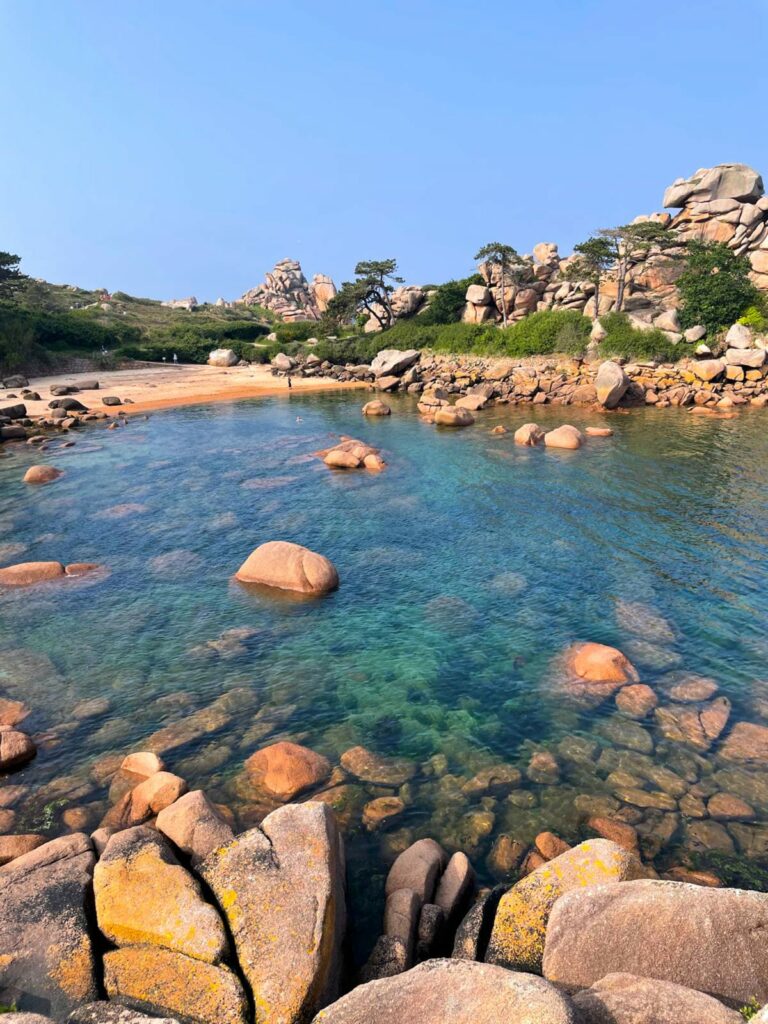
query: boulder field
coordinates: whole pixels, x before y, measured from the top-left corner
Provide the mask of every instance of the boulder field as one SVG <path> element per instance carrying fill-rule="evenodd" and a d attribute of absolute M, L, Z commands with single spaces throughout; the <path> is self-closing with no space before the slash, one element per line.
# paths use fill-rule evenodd
<path fill-rule="evenodd" d="M 768 1001 L 768 953 L 759 938 L 768 926 L 768 894 L 658 880 L 635 852 L 605 838 L 570 847 L 549 832 L 536 839 L 544 862 L 513 883 L 478 891 L 473 865 L 461 850 L 450 855 L 435 841 L 424 838 L 405 849 L 394 861 L 385 881 L 383 931 L 363 969 L 355 973 L 344 947 L 347 925 L 344 849 L 333 811 L 325 802 L 288 803 L 265 816 L 260 825 L 234 836 L 200 790 L 181 796 L 147 824 L 112 831 L 104 845 L 80 832 L 50 841 L 0 867 L 0 999 L 13 1007 L 8 1024 L 144 1024 L 152 1019 L 168 1024 L 467 1024 L 599 1024 L 739 1024 L 739 1008 Z"/>

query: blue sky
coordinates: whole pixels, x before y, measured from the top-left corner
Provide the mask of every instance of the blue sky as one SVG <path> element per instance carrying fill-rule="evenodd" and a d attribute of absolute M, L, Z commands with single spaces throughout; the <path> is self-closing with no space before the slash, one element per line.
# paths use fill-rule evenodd
<path fill-rule="evenodd" d="M 766 132 L 768 1 L 624 4 L 599 0 L 556 0 L 535 4 L 506 0 L 480 7 L 464 2 L 239 2 L 235 0 L 135 0 L 121 4 L 90 0 L 0 0 L 0 102 L 3 146 L 0 161 L 0 248 L 20 253 L 27 273 L 53 280 L 159 297 L 233 298 L 256 284 L 279 257 L 299 257 L 308 276 L 317 271 L 348 279 L 357 259 L 395 257 L 410 283 L 437 282 L 471 272 L 477 247 L 498 239 L 527 252 L 538 241 L 557 241 L 563 253 L 593 230 L 660 208 L 663 188 L 676 177 L 719 162 L 747 162 L 768 175 L 768 136 Z"/>

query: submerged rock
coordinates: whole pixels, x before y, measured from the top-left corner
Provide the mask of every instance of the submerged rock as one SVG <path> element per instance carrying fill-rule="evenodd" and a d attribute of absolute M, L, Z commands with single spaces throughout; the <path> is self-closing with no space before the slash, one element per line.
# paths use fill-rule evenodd
<path fill-rule="evenodd" d="M 317 596 L 324 595 L 339 586 L 338 573 L 330 560 L 299 545 L 283 541 L 273 541 L 261 545 L 252 552 L 235 575 L 240 582 L 250 583 Z"/>
<path fill-rule="evenodd" d="M 0 569 L 0 586 L 27 586 L 63 577 L 65 572 L 64 567 L 60 562 L 52 561 L 20 563 Z"/>
<path fill-rule="evenodd" d="M 552 430 L 544 434 L 544 443 L 546 447 L 575 450 L 580 448 L 583 444 L 585 439 L 583 434 L 574 426 L 566 424 Z"/>
<path fill-rule="evenodd" d="M 33 484 L 46 484 L 55 481 L 63 475 L 63 471 L 48 465 L 36 465 L 28 468 L 23 477 L 23 482 Z"/>
<path fill-rule="evenodd" d="M 348 772 L 365 782 L 381 785 L 398 787 L 402 785 L 416 774 L 416 764 L 404 758 L 390 758 L 382 755 L 378 755 L 363 746 L 356 746 L 345 751 L 341 757 L 341 766 Z"/>
<path fill-rule="evenodd" d="M 476 421 L 470 410 L 460 406 L 449 406 L 440 406 L 434 413 L 434 422 L 439 425 L 450 427 L 462 427 L 471 425 Z"/>
<path fill-rule="evenodd" d="M 362 408 L 362 414 L 370 416 L 387 416 L 391 414 L 391 407 L 379 399 L 375 399 L 366 403 Z"/>
<path fill-rule="evenodd" d="M 535 423 L 525 423 L 514 432 L 514 440 L 516 444 L 524 446 L 536 446 L 544 440 L 545 432 Z"/>
<path fill-rule="evenodd" d="M 281 741 L 257 751 L 246 760 L 245 765 L 249 777 L 256 786 L 283 800 L 290 800 L 302 792 L 327 779 L 331 772 L 331 766 L 326 758 L 306 747 L 286 741 Z"/>

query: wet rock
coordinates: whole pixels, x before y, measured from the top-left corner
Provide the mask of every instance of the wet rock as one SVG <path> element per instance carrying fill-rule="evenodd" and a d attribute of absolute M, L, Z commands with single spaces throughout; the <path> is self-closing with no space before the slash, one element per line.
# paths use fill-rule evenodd
<path fill-rule="evenodd" d="M 616 604 L 616 616 L 617 622 L 622 629 L 638 636 L 649 642 L 662 645 L 674 643 L 676 636 L 675 631 L 666 619 L 651 607 L 642 603 L 622 600 L 618 600 Z"/>
<path fill-rule="evenodd" d="M 462 792 L 469 796 L 476 796 L 484 794 L 499 796 L 506 795 L 513 789 L 518 787 L 522 781 L 522 774 L 515 766 L 504 764 L 500 764 L 480 771 L 462 787 Z"/>
<path fill-rule="evenodd" d="M 417 771 L 414 763 L 408 760 L 400 758 L 389 758 L 375 753 L 362 746 L 357 746 L 346 751 L 341 756 L 341 766 L 348 772 L 363 781 L 379 785 L 399 787 L 413 777 Z"/>
<path fill-rule="evenodd" d="M 370 416 L 386 416 L 391 415 L 391 408 L 384 402 L 378 399 L 366 403 L 362 408 L 362 414 Z"/>
<path fill-rule="evenodd" d="M 514 885 L 500 902 L 485 960 L 514 970 L 540 972 L 544 950 L 544 941 L 552 909 L 564 894 L 574 889 L 594 886 L 613 888 L 612 884 L 641 877 L 644 869 L 637 859 L 621 847 L 607 840 L 599 839 L 587 841 L 547 863 Z"/>
<path fill-rule="evenodd" d="M 674 866 L 662 875 L 663 879 L 674 881 L 684 882 L 697 885 L 702 885 L 708 887 L 721 887 L 723 884 L 721 880 L 711 872 L 698 870 L 691 870 L 682 866 Z"/>
<path fill-rule="evenodd" d="M 768 814 L 768 777 L 764 771 L 751 771 L 743 768 L 733 767 L 714 772 L 713 780 L 719 789 L 736 794 L 755 807 L 757 811 L 763 814 Z"/>
<path fill-rule="evenodd" d="M 0 867 L 28 853 L 42 845 L 46 842 L 46 837 L 39 834 L 18 834 L 14 835 L 0 835 Z"/>
<path fill-rule="evenodd" d="M 707 806 L 707 811 L 710 817 L 716 820 L 748 820 L 755 817 L 755 810 L 750 804 L 733 794 L 718 792 L 709 799 Z"/>
<path fill-rule="evenodd" d="M 738 762 L 768 765 L 768 726 L 746 722 L 737 722 L 733 727 L 720 748 L 719 753 L 724 760 Z"/>
<path fill-rule="evenodd" d="M 330 763 L 325 757 L 303 746 L 285 740 L 260 749 L 245 761 L 245 765 L 248 776 L 255 786 L 281 799 L 287 801 L 328 778 L 331 772 Z"/>
<path fill-rule="evenodd" d="M 133 827 L 144 823 L 177 800 L 187 789 L 186 782 L 172 773 L 161 771 L 150 776 L 126 792 L 108 812 L 102 822 L 104 826 L 119 829 Z"/>
<path fill-rule="evenodd" d="M 380 797 L 368 802 L 363 809 L 362 821 L 370 831 L 378 828 L 403 812 L 406 804 L 398 797 L 392 796 L 387 797 Z"/>
<path fill-rule="evenodd" d="M 64 576 L 64 566 L 59 562 L 49 561 L 47 562 L 32 562 L 20 563 L 0 569 L 0 586 L 20 587 L 32 585 L 56 579 Z"/>
<path fill-rule="evenodd" d="M 45 484 L 50 483 L 58 479 L 63 475 L 63 471 L 52 466 L 44 465 L 36 465 L 28 468 L 24 475 L 23 482 L 31 484 Z"/>
<path fill-rule="evenodd" d="M 471 425 L 476 421 L 470 410 L 456 405 L 452 406 L 442 406 L 437 409 L 434 414 L 434 422 L 439 425 L 449 427 L 462 427 Z"/>
<path fill-rule="evenodd" d="M 447 865 L 447 857 L 441 846 L 433 840 L 426 838 L 416 842 L 398 856 L 391 868 L 386 881 L 385 892 L 387 896 L 400 889 L 407 889 L 415 892 L 423 903 L 432 902 L 438 877 Z"/>
<path fill-rule="evenodd" d="M 707 703 L 659 706 L 655 711 L 654 715 L 662 735 L 668 740 L 685 744 L 695 749 L 704 751 L 708 750 L 723 731 L 729 719 L 731 706 L 727 697 L 719 697 Z"/>
<path fill-rule="evenodd" d="M 645 754 L 653 753 L 654 745 L 651 736 L 642 726 L 618 717 L 611 717 L 599 723 L 597 730 L 601 735 L 617 746 L 622 747 Z"/>
<path fill-rule="evenodd" d="M 502 897 L 509 888 L 504 885 L 499 885 L 480 896 L 466 915 L 457 929 L 451 958 L 481 961 L 483 959 L 489 942 L 498 905 Z"/>
<path fill-rule="evenodd" d="M 543 857 L 545 861 L 550 861 L 571 849 L 570 845 L 551 832 L 547 831 L 538 834 L 535 838 L 534 845 L 539 854 Z"/>
<path fill-rule="evenodd" d="M 15 1002 L 20 1010 L 44 1008 L 56 1018 L 62 1017 L 81 1003 L 98 998 L 98 986 L 87 915 L 94 861 L 92 845 L 86 836 L 78 834 L 55 839 L 13 860 L 0 869 L 0 1001 L 6 1005 Z"/>
<path fill-rule="evenodd" d="M 0 771 L 4 772 L 17 768 L 31 760 L 36 754 L 36 745 L 29 736 L 22 732 L 9 727 L 0 727 Z"/>
<path fill-rule="evenodd" d="M 335 997 L 338 985 L 341 943 L 345 927 L 344 868 L 339 836 L 331 810 L 323 804 L 311 802 L 284 806 L 268 815 L 259 827 L 240 835 L 201 864 L 198 870 L 214 894 L 228 922 L 242 972 L 251 989 L 259 1020 L 292 1022 L 305 1020 Z"/>
<path fill-rule="evenodd" d="M 446 926 L 445 916 L 441 908 L 433 904 L 426 904 L 421 907 L 416 937 L 415 959 L 418 964 L 441 954 L 443 944 L 443 938 Z"/>
<path fill-rule="evenodd" d="M 608 974 L 590 988 L 574 995 L 573 1001 L 579 1013 L 581 1024 L 668 1024 L 680 1024 L 685 1021 L 697 1024 L 743 1024 L 743 1019 L 737 1011 L 725 1007 L 722 1003 L 708 995 L 680 985 L 626 974 Z"/>
<path fill-rule="evenodd" d="M 283 541 L 273 541 L 261 545 L 252 552 L 234 576 L 241 582 L 249 583 L 316 596 L 321 596 L 337 588 L 339 584 L 339 578 L 335 567 L 327 558 L 299 545 Z"/>
<path fill-rule="evenodd" d="M 685 829 L 685 846 L 695 852 L 702 852 L 715 851 L 732 855 L 736 850 L 732 837 L 723 825 L 713 820 L 702 820 L 688 823 Z"/>
<path fill-rule="evenodd" d="M 455 959 L 433 959 L 407 972 L 360 986 L 317 1015 L 313 1024 L 382 1024 L 399 1021 L 417 1024 L 493 1024 L 529 1021 L 550 1024 L 575 1024 L 575 1017 L 568 999 L 540 978 L 512 973 L 490 965 Z"/>
<path fill-rule="evenodd" d="M 613 436 L 614 432 L 612 429 L 605 427 L 601 427 L 587 426 L 584 431 L 585 435 L 588 437 L 600 437 L 605 438 Z"/>
<path fill-rule="evenodd" d="M 164 770 L 165 766 L 162 760 L 156 753 L 149 751 L 137 751 L 126 756 L 122 761 L 120 765 L 120 770 L 126 772 L 136 775 L 147 777 Z"/>
<path fill-rule="evenodd" d="M 517 870 L 525 855 L 526 845 L 507 834 L 500 834 L 495 840 L 486 860 L 486 865 L 491 875 L 499 879 L 507 878 Z"/>
<path fill-rule="evenodd" d="M 241 985 L 234 973 L 223 965 L 213 965 L 170 950 L 153 947 L 132 946 L 108 952 L 104 956 L 104 986 L 109 998 L 147 1012 L 154 1016 L 175 1017 L 198 1024 L 247 1024 L 249 1017 L 247 1001 Z"/>
<path fill-rule="evenodd" d="M 640 848 L 638 834 L 633 826 L 615 818 L 593 815 L 587 819 L 586 826 L 599 836 L 610 841 L 623 848 L 640 859 Z"/>
<path fill-rule="evenodd" d="M 636 787 L 628 786 L 624 787 L 618 786 L 614 790 L 617 797 L 625 803 L 642 808 L 653 808 L 664 811 L 675 811 L 677 807 L 677 801 L 666 793 L 649 791 Z"/>
<path fill-rule="evenodd" d="M 222 922 L 214 908 L 204 900 L 198 883 L 177 861 L 167 841 L 155 830 L 140 826 L 117 833 L 110 838 L 94 871 L 94 890 L 98 925 L 103 934 L 118 946 L 160 946 L 209 963 L 218 963 L 227 953 L 227 942 Z"/>
<path fill-rule="evenodd" d="M 546 447 L 552 448 L 569 449 L 574 450 L 580 448 L 583 444 L 585 439 L 583 434 L 576 428 L 571 425 L 566 424 L 546 433 L 543 440 Z"/>
<path fill-rule="evenodd" d="M 545 432 L 535 423 L 525 423 L 515 431 L 514 438 L 515 443 L 524 446 L 535 446 L 539 444 L 544 440 Z"/>
<path fill-rule="evenodd" d="M 715 680 L 685 672 L 675 672 L 667 674 L 659 683 L 664 693 L 670 700 L 681 703 L 697 703 L 709 700 L 718 692 L 719 687 Z"/>
<path fill-rule="evenodd" d="M 533 752 L 526 769 L 526 775 L 533 782 L 543 785 L 555 785 L 559 782 L 560 770 L 556 757 L 550 751 L 542 750 Z"/>
<path fill-rule="evenodd" d="M 730 889 L 718 889 L 667 881 L 637 880 L 614 886 L 593 887 L 569 892 L 557 902 L 549 922 L 544 959 L 544 977 L 566 986 L 589 987 L 610 973 L 629 973 L 693 988 L 738 1007 L 756 996 L 759 1002 L 768 1000 L 768 945 L 753 938 L 768 929 L 768 894 Z"/>
<path fill-rule="evenodd" d="M 610 683 L 619 686 L 639 682 L 639 674 L 622 652 L 615 648 L 592 642 L 573 645 L 566 653 L 566 663 L 570 671 L 578 678 L 590 683 Z"/>
<path fill-rule="evenodd" d="M 229 843 L 235 837 L 232 829 L 219 815 L 213 806 L 201 790 L 195 790 L 184 795 L 158 814 L 156 824 L 157 829 L 166 836 L 185 854 L 190 858 L 193 865 L 199 864 L 215 850 Z"/>
<path fill-rule="evenodd" d="M 641 719 L 646 717 L 658 704 L 658 698 L 652 688 L 645 684 L 634 684 L 621 688 L 615 698 L 617 707 L 621 712 L 634 718 Z"/>

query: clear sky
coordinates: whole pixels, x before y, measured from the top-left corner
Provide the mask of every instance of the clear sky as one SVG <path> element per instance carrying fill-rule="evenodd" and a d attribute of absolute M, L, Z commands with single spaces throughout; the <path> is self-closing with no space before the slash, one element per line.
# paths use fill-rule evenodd
<path fill-rule="evenodd" d="M 433 283 L 472 272 L 475 249 L 495 239 L 527 252 L 538 241 L 557 241 L 563 253 L 592 231 L 659 208 L 664 187 L 676 177 L 719 162 L 748 162 L 768 176 L 768 0 L 618 3 L 614 0 L 506 0 L 480 5 L 460 0 L 372 2 L 217 0 L 0 0 L 0 248 L 21 254 L 25 272 L 52 280 L 158 297 L 234 298 L 256 284 L 279 257 L 299 258 L 307 275 L 321 271 L 346 280 L 358 259 L 395 257 L 410 283 Z"/>

